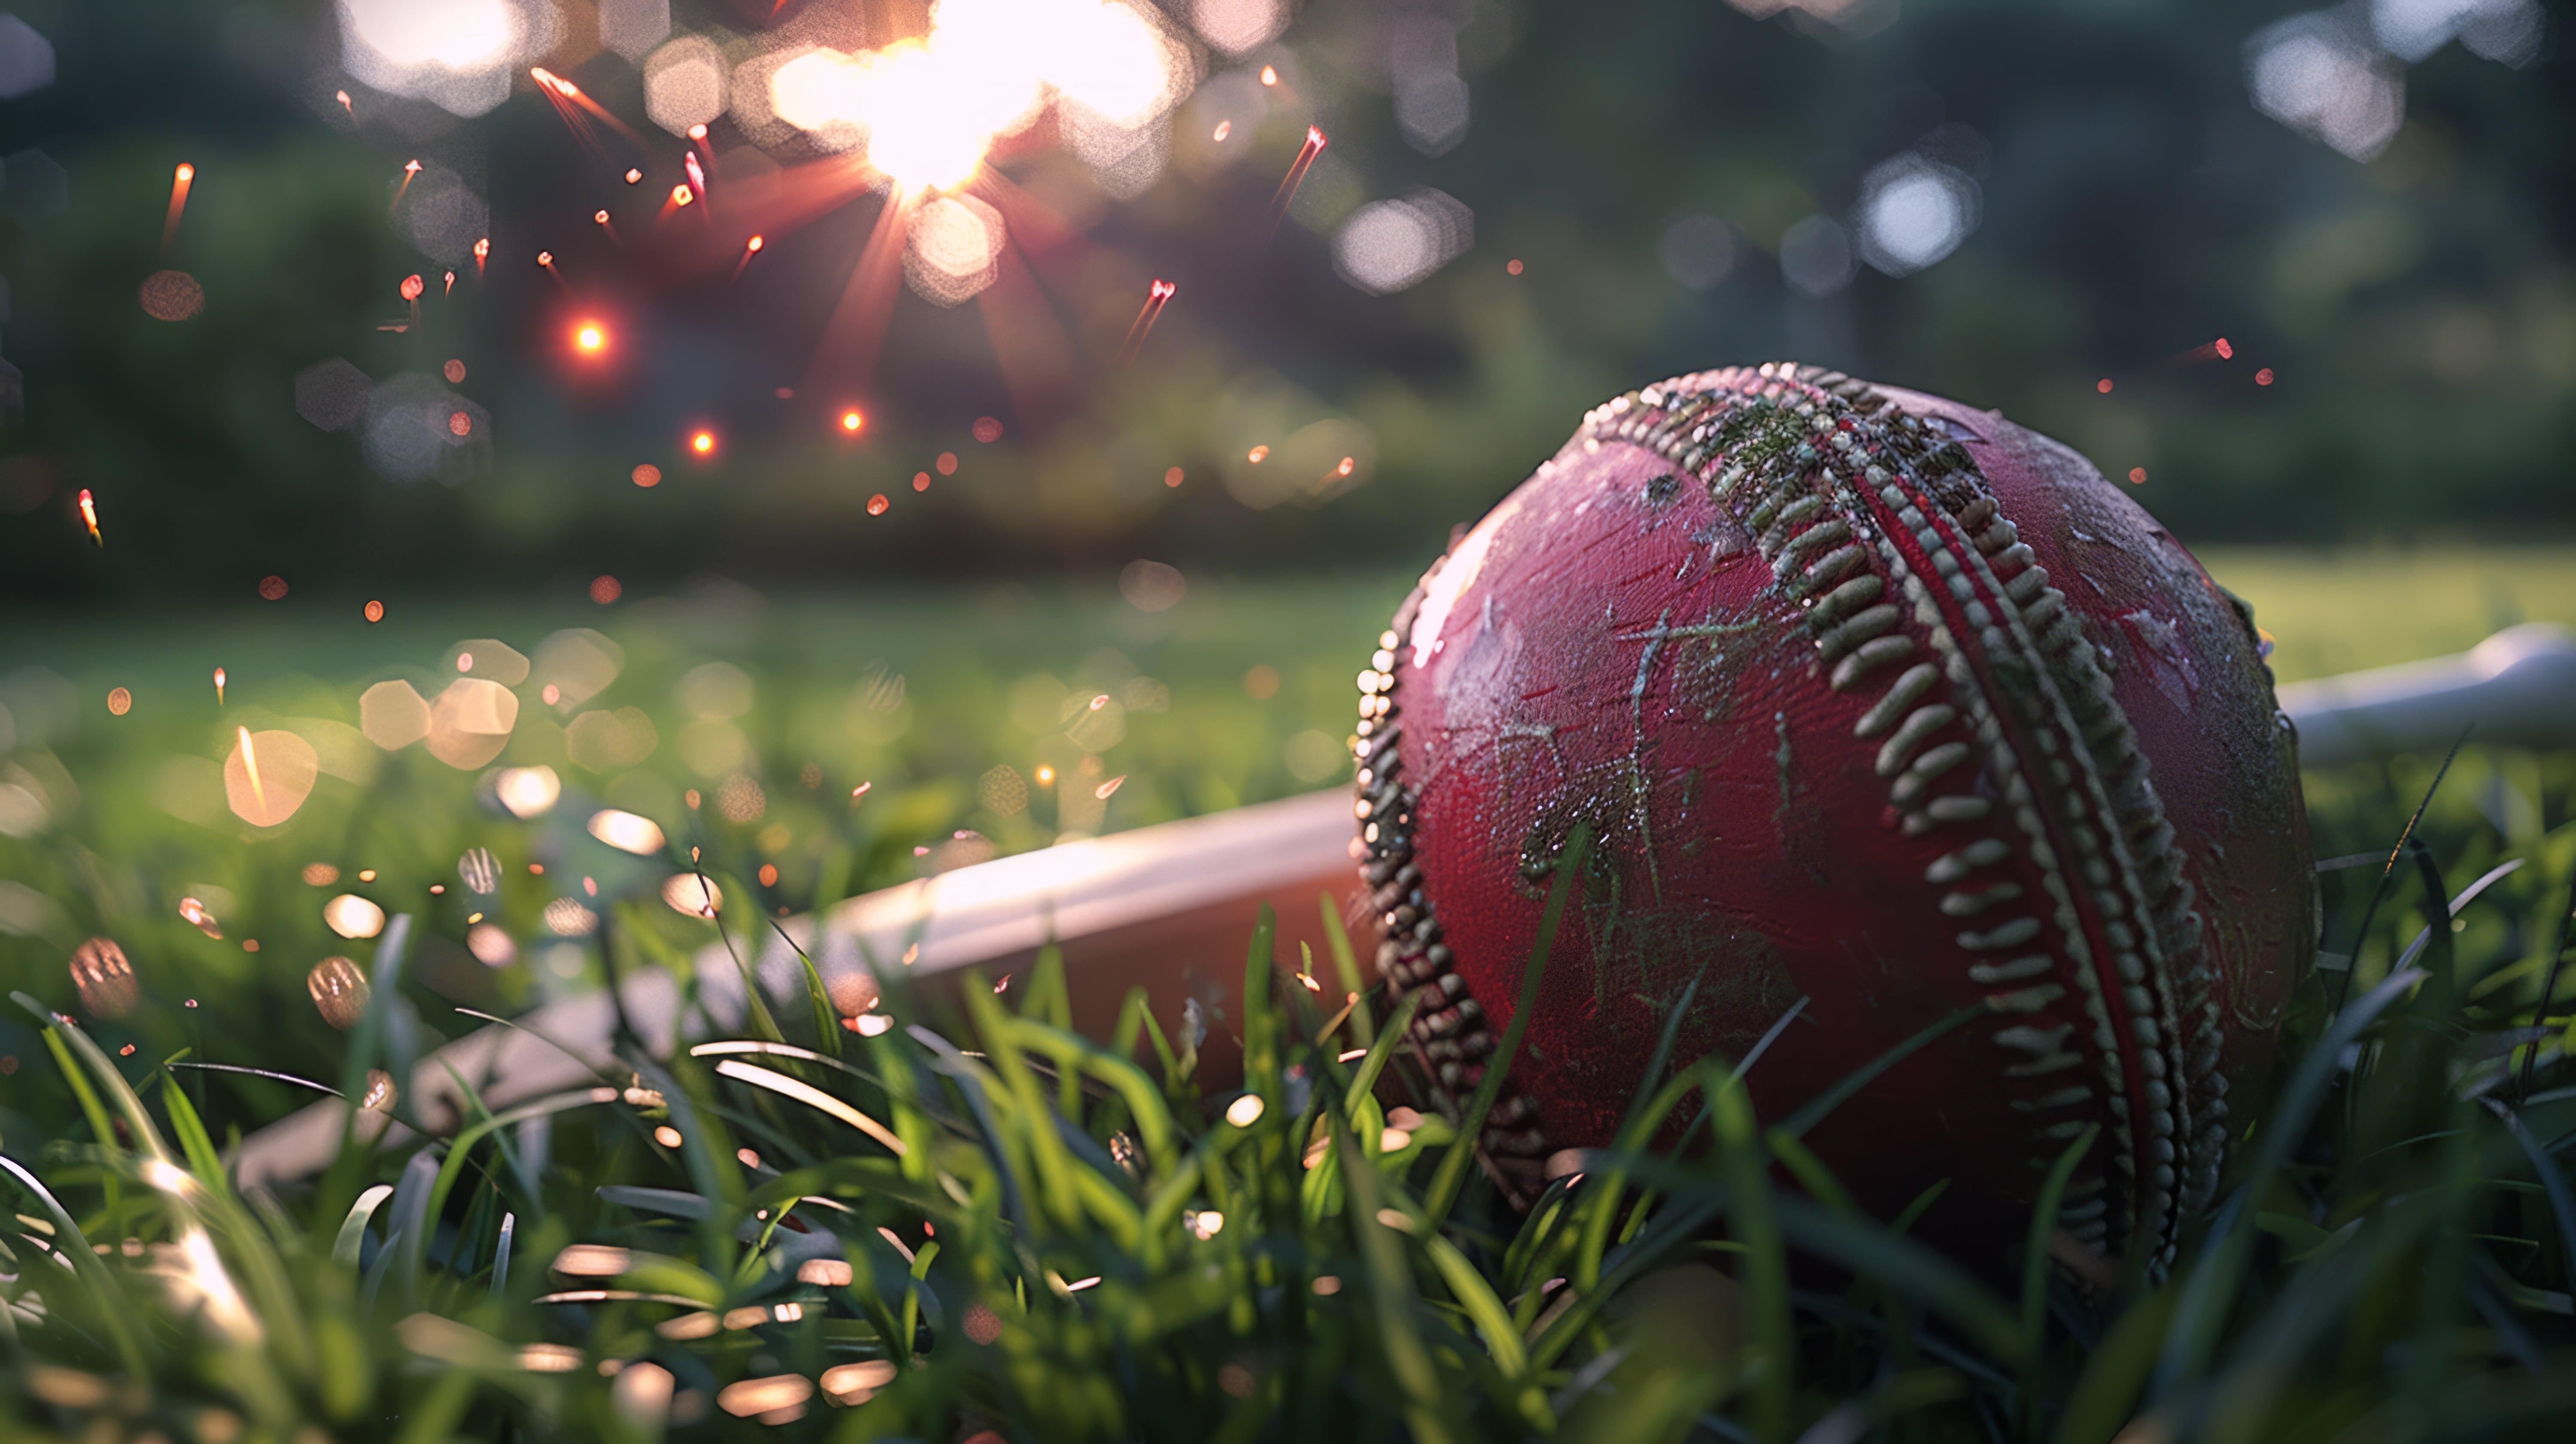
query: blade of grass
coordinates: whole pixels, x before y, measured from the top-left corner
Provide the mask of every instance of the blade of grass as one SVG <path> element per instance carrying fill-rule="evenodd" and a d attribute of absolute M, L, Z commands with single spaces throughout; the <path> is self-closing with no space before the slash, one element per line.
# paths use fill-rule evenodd
<path fill-rule="evenodd" d="M 72 1271 L 87 1284 L 99 1306 L 97 1311 L 129 1376 L 137 1380 L 151 1377 L 142 1341 L 134 1327 L 134 1310 L 113 1272 L 108 1270 L 76 1222 L 36 1175 L 12 1158 L 0 1154 L 0 1167 L 37 1199 L 57 1231 L 56 1252 L 67 1261 Z"/>
<path fill-rule="evenodd" d="M 1462 1436 L 1453 1428 L 1445 1389 L 1415 1317 L 1417 1294 L 1401 1237 L 1380 1218 L 1384 1195 L 1376 1172 L 1336 1110 L 1327 1110 L 1326 1119 L 1351 1195 L 1349 1225 L 1367 1271 L 1371 1312 L 1385 1363 L 1404 1399 L 1403 1412 L 1410 1436 L 1424 1444 L 1446 1444 Z"/>
<path fill-rule="evenodd" d="M 2465 726 L 2449 749 L 2417 806 L 2395 840 L 2367 901 L 2360 924 L 2355 930 L 2347 953 L 2350 962 L 2338 980 L 2335 995 L 2329 1008 L 2329 1014 L 2340 1012 L 2348 993 L 2352 976 L 2359 969 L 2361 954 L 2380 905 L 2394 876 L 2397 866 L 2434 796 L 2473 729 Z"/>
<path fill-rule="evenodd" d="M 1773 1221 L 1773 1201 L 1768 1168 L 1771 1159 L 1761 1143 L 1750 1099 L 1740 1079 L 1730 1075 L 1707 1084 L 1707 1101 L 1730 1199 L 1729 1215 L 1732 1234 L 1745 1251 L 1736 1267 L 1744 1311 L 1745 1340 L 1752 1347 L 1745 1365 L 1752 1427 L 1758 1437 L 1774 1442 L 1787 1439 L 1797 1358 L 1790 1317 L 1787 1258 L 1782 1238 Z"/>
<path fill-rule="evenodd" d="M 1368 1001 L 1369 988 L 1364 984 L 1351 942 L 1332 893 L 1324 892 L 1318 895 L 1324 936 L 1337 980 L 1345 992 L 1358 1000 L 1352 1014 L 1353 1037 L 1360 1046 L 1367 1047 L 1374 1043 L 1375 1030 Z"/>
<path fill-rule="evenodd" d="M 1559 857 L 1531 955 L 1523 973 L 1519 998 L 1499 1046 L 1486 1060 L 1483 1074 L 1459 1122 L 1457 1137 L 1443 1153 L 1423 1202 L 1423 1212 L 1435 1230 L 1443 1224 L 1465 1182 L 1470 1165 L 1478 1151 L 1485 1122 L 1497 1102 L 1510 1067 L 1534 1015 L 1540 982 L 1574 882 L 1586 864 L 1591 839 L 1589 828 L 1577 826 Z"/>
<path fill-rule="evenodd" d="M 1945 1036 L 1976 1017 L 1987 1015 L 1983 1006 L 1972 1005 L 1956 1011 L 1935 1022 L 1838 1080 L 1832 1087 L 1797 1110 L 1774 1130 L 1802 1140 L 1804 1135 L 1861 1090 L 1900 1061 Z"/>

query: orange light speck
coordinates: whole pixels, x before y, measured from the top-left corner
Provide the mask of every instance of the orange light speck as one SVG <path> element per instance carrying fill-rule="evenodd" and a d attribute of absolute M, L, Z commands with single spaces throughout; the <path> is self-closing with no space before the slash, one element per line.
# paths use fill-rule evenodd
<path fill-rule="evenodd" d="M 884 494 L 880 493 L 871 496 L 865 508 L 871 517 L 884 515 L 890 509 L 890 501 Z"/>
<path fill-rule="evenodd" d="M 1524 273 L 1524 263 L 1518 258 L 1513 258 L 1507 261 L 1506 267 L 1507 275 L 1518 276 Z"/>
<path fill-rule="evenodd" d="M 658 484 L 662 478 L 662 473 L 658 467 L 650 463 L 644 463 L 635 467 L 631 473 L 632 482 L 640 488 L 649 488 Z"/>
<path fill-rule="evenodd" d="M 1265 86 L 1275 86 L 1278 82 L 1278 76 L 1274 66 L 1265 65 L 1260 73 L 1260 83 Z"/>
<path fill-rule="evenodd" d="M 684 207 L 694 202 L 695 194 L 687 184 L 683 183 L 675 186 L 671 194 L 672 203 L 676 206 Z"/>
<path fill-rule="evenodd" d="M 717 440 L 712 431 L 701 430 L 696 432 L 690 437 L 689 444 L 692 451 L 701 456 L 711 455 L 716 450 Z"/>
<path fill-rule="evenodd" d="M 627 184 L 632 185 L 639 183 L 643 175 L 640 169 L 631 168 L 624 174 L 624 179 Z"/>
<path fill-rule="evenodd" d="M 958 467 L 958 459 L 953 452 L 941 452 L 935 460 L 935 468 L 941 476 L 954 475 Z"/>
<path fill-rule="evenodd" d="M 385 605 L 379 600 L 370 599 L 363 607 L 362 614 L 368 623 L 379 623 L 385 615 Z"/>
<path fill-rule="evenodd" d="M 2101 378 L 2096 385 L 2097 394 L 2110 394 L 2114 388 L 2114 382 L 2108 378 Z"/>
<path fill-rule="evenodd" d="M 763 249 L 766 239 L 760 235 L 752 235 L 746 243 L 746 252 L 751 253 L 756 253 Z"/>
<path fill-rule="evenodd" d="M 608 338 L 603 326 L 595 321 L 585 321 L 578 325 L 573 336 L 574 343 L 577 349 L 586 354 L 595 354 L 605 348 Z"/>
<path fill-rule="evenodd" d="M 854 407 L 842 413 L 839 420 L 840 427 L 846 433 L 855 435 L 864 429 L 865 418 L 862 412 Z"/>
<path fill-rule="evenodd" d="M 182 183 L 192 181 L 195 172 L 192 164 L 183 162 L 176 167 L 175 178 Z"/>
<path fill-rule="evenodd" d="M 1247 454 L 1248 461 L 1254 464 L 1262 462 L 1269 454 L 1270 449 L 1266 444 L 1254 446 Z"/>
<path fill-rule="evenodd" d="M 610 213 L 604 209 L 596 210 L 593 218 L 595 223 L 605 226 L 610 222 Z"/>

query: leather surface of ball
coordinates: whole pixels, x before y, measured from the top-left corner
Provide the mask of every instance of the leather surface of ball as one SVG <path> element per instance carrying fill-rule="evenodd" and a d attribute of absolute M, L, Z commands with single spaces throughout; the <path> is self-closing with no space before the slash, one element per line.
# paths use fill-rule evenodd
<path fill-rule="evenodd" d="M 1758 1110 L 1773 1122 L 1935 1023 L 1953 1023 L 1846 1102 L 1805 1140 L 1880 1218 L 1947 1178 L 1928 1230 L 1986 1244 L 2020 1236 L 2049 1164 L 2090 1126 L 2100 1129 L 2067 1194 L 2060 1226 L 2099 1253 L 2162 1265 L 2212 1190 L 2237 1120 L 2229 1104 L 2267 1077 L 2284 1008 L 2313 948 L 2315 889 L 2294 749 L 2250 618 L 2151 517 L 2072 450 L 1983 410 L 1784 363 L 1687 375 L 1613 400 L 1437 563 L 1396 617 L 1362 683 L 1357 807 L 1387 976 L 1425 999 L 1414 1042 L 1445 1090 L 1471 1093 L 1517 1002 L 1555 862 L 1579 826 L 1594 840 L 1484 1146 L 1488 1168 L 1524 1202 L 1575 1149 L 1606 1144 L 1636 1097 L 1667 1020 L 1689 994 L 1672 1059 L 1744 1058 L 1786 1017 L 1744 1077 Z"/>

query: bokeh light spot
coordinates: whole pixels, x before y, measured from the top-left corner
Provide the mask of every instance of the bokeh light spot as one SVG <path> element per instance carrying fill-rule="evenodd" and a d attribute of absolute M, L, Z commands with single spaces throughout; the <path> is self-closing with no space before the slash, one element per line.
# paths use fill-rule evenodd
<path fill-rule="evenodd" d="M 661 469 L 650 463 L 636 465 L 630 475 L 634 485 L 640 488 L 649 488 L 658 484 L 662 479 Z"/>
<path fill-rule="evenodd" d="M 132 706 L 132 696 L 127 688 L 121 686 L 111 689 L 107 697 L 107 707 L 112 716 L 125 716 Z"/>
<path fill-rule="evenodd" d="M 616 602 L 622 594 L 622 585 L 615 576 L 602 574 L 592 581 L 588 589 L 591 600 L 600 605 L 607 605 Z"/>
<path fill-rule="evenodd" d="M 890 509 L 890 501 L 884 493 L 878 493 L 871 496 L 866 505 L 867 512 L 871 517 L 884 515 Z"/>
<path fill-rule="evenodd" d="M 142 309 L 153 318 L 167 322 L 185 321 L 202 313 L 205 303 L 204 290 L 193 276 L 178 270 L 164 270 L 153 273 L 141 284 L 139 295 Z"/>

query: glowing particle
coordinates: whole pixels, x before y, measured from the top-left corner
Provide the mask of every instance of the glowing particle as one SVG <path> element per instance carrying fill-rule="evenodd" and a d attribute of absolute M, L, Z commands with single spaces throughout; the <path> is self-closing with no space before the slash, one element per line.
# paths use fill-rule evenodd
<path fill-rule="evenodd" d="M 679 1148 L 683 1142 L 683 1137 L 677 1130 L 667 1125 L 660 1125 L 653 1131 L 656 1142 L 667 1148 Z"/>
<path fill-rule="evenodd" d="M 2226 337 L 2219 337 L 2213 345 L 2217 355 L 2222 359 L 2232 359 L 2234 354 L 2233 346 Z"/>
<path fill-rule="evenodd" d="M 226 672 L 222 667 L 217 667 L 213 673 L 213 682 L 217 694 L 219 706 L 223 703 L 226 684 Z"/>
<path fill-rule="evenodd" d="M 576 348 L 584 353 L 594 354 L 602 350 L 607 343 L 607 334 L 601 324 L 595 321 L 584 321 L 577 326 L 573 338 Z"/>
<path fill-rule="evenodd" d="M 549 683 L 541 690 L 541 698 L 545 705 L 554 706 L 560 703 L 562 695 L 560 685 Z"/>
<path fill-rule="evenodd" d="M 981 416 L 972 424 L 971 433 L 977 442 L 987 444 L 998 441 L 1004 432 L 1004 425 L 999 419 L 991 416 Z"/>
<path fill-rule="evenodd" d="M 324 862 L 315 862 L 306 865 L 301 872 L 301 879 L 308 885 L 317 887 L 328 886 L 338 880 L 340 872 L 334 865 Z"/>
<path fill-rule="evenodd" d="M 334 1029 L 345 1031 L 355 1026 L 363 1017 L 371 996 L 371 984 L 350 959 L 334 955 L 313 966 L 307 978 L 308 992 L 321 1016 Z"/>
<path fill-rule="evenodd" d="M 462 410 L 451 412 L 448 422 L 448 428 L 453 435 L 461 438 L 469 436 L 472 430 L 473 422 L 470 414 Z"/>
<path fill-rule="evenodd" d="M 97 545 L 103 547 L 103 536 L 101 532 L 93 492 L 84 487 L 78 494 L 77 504 L 88 531 Z"/>
<path fill-rule="evenodd" d="M 610 213 L 604 209 L 596 210 L 593 218 L 595 223 L 604 226 L 610 224 Z"/>
<path fill-rule="evenodd" d="M 140 985 L 126 956 L 115 942 L 105 937 L 92 937 L 78 946 L 69 959 L 69 971 L 83 1008 L 97 1019 L 112 1020 L 129 1016 L 141 1005 Z"/>
<path fill-rule="evenodd" d="M 763 864 L 758 873 L 760 883 L 764 886 L 775 886 L 779 877 L 778 869 L 772 864 Z"/>
<path fill-rule="evenodd" d="M 448 270 L 443 273 L 444 277 L 444 287 L 443 294 L 452 294 L 453 287 L 456 279 L 456 271 Z M 461 380 L 461 366 L 459 366 L 459 375 L 452 379 Z"/>
<path fill-rule="evenodd" d="M 323 910 L 323 919 L 329 928 L 343 938 L 361 940 L 375 937 L 382 931 L 386 920 L 383 909 L 372 901 L 355 894 L 342 893 L 327 901 Z"/>
<path fill-rule="evenodd" d="M 714 919 L 721 909 L 723 898 L 720 890 L 711 882 L 693 872 L 675 874 L 666 880 L 661 890 L 662 900 L 673 910 L 685 915 L 706 919 Z"/>
<path fill-rule="evenodd" d="M 1243 685 L 1246 694 L 1257 700 L 1265 700 L 1277 694 L 1282 679 L 1276 669 L 1266 664 L 1257 664 L 1245 673 Z"/>
<path fill-rule="evenodd" d="M 864 797 L 872 789 L 872 782 L 863 782 L 853 789 L 851 797 L 854 804 Z"/>
<path fill-rule="evenodd" d="M 2108 378 L 2102 378 L 2096 382 L 2097 394 L 2110 394 L 2114 388 L 2114 382 Z"/>
<path fill-rule="evenodd" d="M 1261 70 L 1259 78 L 1261 84 L 1266 87 L 1275 86 L 1279 79 L 1275 67 L 1266 64 Z"/>
<path fill-rule="evenodd" d="M 746 241 L 746 252 L 756 253 L 763 249 L 765 244 L 765 238 L 760 235 L 753 235 Z"/>
<path fill-rule="evenodd" d="M 362 614 L 365 620 L 371 624 L 381 622 L 385 614 L 384 604 L 379 600 L 370 599 L 363 607 Z"/>
<path fill-rule="evenodd" d="M 1105 801 L 1117 791 L 1126 778 L 1122 775 L 1110 779 L 1100 785 L 1095 791 L 1096 798 Z"/>
<path fill-rule="evenodd" d="M 701 430 L 692 434 L 689 440 L 690 450 L 701 456 L 711 455 L 715 451 L 718 439 L 711 431 Z"/>
<path fill-rule="evenodd" d="M 113 716 L 124 716 L 130 710 L 132 699 L 130 691 L 123 686 L 111 689 L 107 698 L 108 709 Z"/>
<path fill-rule="evenodd" d="M 844 411 L 839 418 L 840 427 L 845 433 L 855 435 L 864 429 L 865 417 L 860 410 L 853 408 Z"/>
<path fill-rule="evenodd" d="M 477 239 L 473 248 L 473 254 L 479 266 L 484 261 L 488 258 L 490 247 L 489 237 Z"/>
<path fill-rule="evenodd" d="M 405 277 L 399 287 L 400 295 L 407 301 L 415 301 L 425 292 L 425 283 L 422 276 L 416 273 Z"/>
<path fill-rule="evenodd" d="M 2255 377 L 2256 383 L 2260 386 L 2269 386 L 2273 384 L 2275 377 L 2272 369 L 2267 367 L 2258 370 Z"/>
<path fill-rule="evenodd" d="M 1035 769 L 1034 777 L 1039 786 L 1051 786 L 1055 778 L 1055 772 L 1051 766 L 1041 765 Z"/>
<path fill-rule="evenodd" d="M 890 509 L 890 501 L 882 492 L 871 496 L 865 508 L 871 517 L 884 515 Z"/>
<path fill-rule="evenodd" d="M 928 473 L 916 473 L 912 481 L 912 488 L 917 492 L 926 492 L 930 485 L 930 479 Z"/>
<path fill-rule="evenodd" d="M 1335 470 L 1335 475 L 1342 477 L 1349 477 L 1355 469 L 1355 458 L 1346 456 L 1340 460 Z"/>
<path fill-rule="evenodd" d="M 1185 475 L 1182 467 L 1174 466 L 1167 469 L 1164 475 L 1164 484 L 1170 488 L 1177 488 L 1182 484 Z"/>
<path fill-rule="evenodd" d="M 587 828 L 592 836 L 612 847 L 640 856 L 649 856 L 661 852 L 667 844 L 662 829 L 651 820 L 630 812 L 614 809 L 601 809 L 588 820 Z"/>
<path fill-rule="evenodd" d="M 1513 258 L 1507 261 L 1505 269 L 1508 275 L 1518 276 L 1524 273 L 1524 263 L 1518 258 Z"/>
<path fill-rule="evenodd" d="M 604 574 L 593 579 L 587 591 L 595 604 L 607 605 L 616 601 L 622 594 L 622 585 L 614 576 Z"/>
<path fill-rule="evenodd" d="M 470 673 L 473 665 L 473 654 L 469 651 L 460 651 L 455 660 L 456 669 L 461 673 Z"/>
<path fill-rule="evenodd" d="M 542 268 L 548 268 L 552 266 L 554 259 L 550 250 L 541 250 L 536 257 L 536 264 Z"/>
<path fill-rule="evenodd" d="M 404 170 L 407 177 L 415 175 L 423 168 L 421 162 L 416 159 L 412 159 L 406 163 Z"/>
<path fill-rule="evenodd" d="M 443 364 L 443 373 L 449 384 L 458 384 L 463 382 L 467 374 L 467 368 L 461 360 L 452 358 Z"/>
<path fill-rule="evenodd" d="M 358 879 L 361 883 L 374 883 L 378 875 L 375 869 L 360 869 L 357 875 Z"/>
<path fill-rule="evenodd" d="M 1293 201 L 1294 195 L 1316 159 L 1329 142 L 1319 127 L 1309 125 L 1303 144 L 1271 202 L 1269 221 L 1274 231 Z"/>
<path fill-rule="evenodd" d="M 542 815 L 553 807 L 561 795 L 561 779 L 551 767 L 540 765 L 503 769 L 494 779 L 494 798 L 513 816 L 524 820 Z M 476 892 L 489 893 L 493 889 L 477 885 Z M 471 885 L 476 883 L 476 877 L 469 876 L 464 879 Z"/>
<path fill-rule="evenodd" d="M 641 181 L 643 173 L 640 169 L 630 168 L 624 175 L 625 182 L 630 185 L 635 185 Z"/>
<path fill-rule="evenodd" d="M 273 601 L 281 600 L 288 594 L 289 586 L 281 576 L 272 574 L 261 579 L 257 586 L 257 592 L 264 600 Z"/>
<path fill-rule="evenodd" d="M 1228 1123 L 1239 1128 L 1248 1128 L 1261 1118 L 1265 1110 L 1264 1100 L 1257 1094 L 1247 1093 L 1233 1100 L 1224 1113 Z"/>
<path fill-rule="evenodd" d="M 1110 699 L 1106 694 L 1096 694 L 1090 701 L 1088 705 L 1090 711 L 1098 711 L 1105 707 Z"/>
<path fill-rule="evenodd" d="M 1176 292 L 1176 284 L 1157 278 L 1150 283 L 1148 296 L 1124 341 L 1119 356 L 1120 364 L 1132 364 L 1140 353 L 1144 340 L 1167 303 Z"/>
<path fill-rule="evenodd" d="M 2128 480 L 2133 484 L 2143 484 L 2147 478 L 2147 473 L 2143 467 L 2133 467 L 2128 473 Z"/>
<path fill-rule="evenodd" d="M 1185 1225 L 1194 1237 L 1203 1241 L 1211 1238 L 1221 1231 L 1225 1222 L 1223 1214 L 1213 1210 L 1193 1212 L 1185 1212 L 1183 1218 Z"/>
<path fill-rule="evenodd" d="M 193 897 L 182 897 L 177 909 L 181 917 L 209 937 L 218 939 L 222 936 L 218 920 L 206 910 L 201 901 Z"/>
<path fill-rule="evenodd" d="M 1265 444 L 1253 447 L 1247 454 L 1249 462 L 1257 464 L 1266 459 L 1270 452 L 1270 448 Z"/>
<path fill-rule="evenodd" d="M 689 185 L 682 183 L 674 187 L 671 196 L 671 203 L 677 207 L 685 207 L 693 203 L 696 196 Z"/>
<path fill-rule="evenodd" d="M 351 98 L 347 90 L 336 90 L 335 95 L 336 101 L 344 106 L 344 111 L 353 116 L 353 107 Z"/>
<path fill-rule="evenodd" d="M 1215 128 L 1212 137 L 1214 143 L 1223 143 L 1231 133 L 1231 120 L 1221 120 Z"/>
<path fill-rule="evenodd" d="M 936 457 L 934 467 L 941 476 L 953 476 L 958 468 L 958 459 L 953 452 L 942 452 Z"/>
<path fill-rule="evenodd" d="M 686 132 L 688 138 L 692 140 L 704 140 L 707 134 L 707 127 L 702 123 L 690 125 Z"/>
<path fill-rule="evenodd" d="M 636 466 L 630 474 L 634 485 L 640 488 L 649 488 L 658 484 L 662 478 L 661 469 L 650 463 L 644 463 Z"/>

